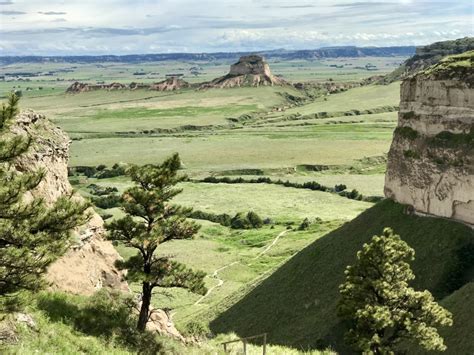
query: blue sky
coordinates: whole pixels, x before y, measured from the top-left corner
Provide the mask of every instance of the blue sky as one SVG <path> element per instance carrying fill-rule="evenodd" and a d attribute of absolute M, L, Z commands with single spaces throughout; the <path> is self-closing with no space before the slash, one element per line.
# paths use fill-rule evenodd
<path fill-rule="evenodd" d="M 52 55 L 190 52 L 249 51 L 283 48 L 288 49 L 308 49 L 330 46 L 348 45 L 367 46 L 420 45 L 442 40 L 474 35 L 474 1 L 470 0 L 359 0 L 200 0 L 70 0 L 0 0 L 0 55 Z"/>

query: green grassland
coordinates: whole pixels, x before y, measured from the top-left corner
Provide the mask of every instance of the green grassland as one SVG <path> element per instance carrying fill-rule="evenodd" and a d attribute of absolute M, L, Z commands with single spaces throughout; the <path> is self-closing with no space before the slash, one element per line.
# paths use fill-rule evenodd
<path fill-rule="evenodd" d="M 159 163 L 173 153 L 178 152 L 183 162 L 183 172 L 193 179 L 212 175 L 253 177 L 245 172 L 252 169 L 272 178 L 297 182 L 316 181 L 330 187 L 341 183 L 368 196 L 382 196 L 385 155 L 389 148 L 397 117 L 392 107 L 398 105 L 399 85 L 357 87 L 344 92 L 314 99 L 290 86 L 201 90 L 189 89 L 172 92 L 159 92 L 146 90 L 100 91 L 66 95 L 65 90 L 74 80 L 90 82 L 155 82 L 163 79 L 166 73 L 184 73 L 184 79 L 193 82 L 210 80 L 227 72 L 229 63 L 160 63 L 129 65 L 120 63 L 67 65 L 58 63 L 29 67 L 30 71 L 69 69 L 73 71 L 33 79 L 28 82 L 0 82 L 0 95 L 14 88 L 23 91 L 21 105 L 44 114 L 67 132 L 72 139 L 70 154 L 70 166 L 112 165 L 119 162 L 140 164 Z M 240 299 L 299 252 L 371 207 L 372 203 L 353 200 L 330 193 L 266 184 L 209 184 L 192 181 L 181 184 L 183 191 L 173 202 L 202 211 L 220 214 L 254 211 L 272 222 L 259 229 L 236 230 L 203 220 L 195 220 L 202 226 L 195 239 L 173 241 L 163 245 L 159 251 L 206 273 L 206 284 L 211 291 L 204 298 L 179 289 L 159 290 L 153 299 L 154 307 L 170 307 L 177 326 L 183 331 L 190 322 L 207 322 L 216 317 L 236 299 Z M 270 62 L 273 72 L 291 81 L 353 81 L 390 71 L 402 60 L 398 58 L 349 58 L 318 61 Z M 74 176 L 71 180 L 76 190 L 87 198 L 92 198 L 88 184 L 117 187 L 120 194 L 131 184 L 126 177 L 99 179 Z M 88 338 L 71 329 L 71 325 L 52 321 L 38 312 L 37 317 L 45 317 L 45 326 L 71 340 L 71 347 L 56 348 L 67 353 L 79 348 L 77 343 Z M 24 335 L 33 345 L 23 348 L 26 354 L 33 349 L 46 349 L 50 342 L 42 332 L 38 341 L 31 340 L 34 335 Z M 126 353 L 131 350 L 98 341 L 90 351 Z M 116 218 L 123 214 L 117 207 L 98 211 Z M 2 67 L 0 73 L 25 70 L 25 65 Z M 118 252 L 125 258 L 130 257 L 134 251 L 117 244 Z M 378 66 L 376 72 L 356 68 L 369 62 Z M 312 223 L 308 230 L 299 230 L 298 226 L 307 217 Z M 274 347 L 272 353 L 291 354 L 290 349 Z M 201 67 L 197 76 L 190 75 L 189 68 Z M 210 346 L 214 346 L 226 336 L 219 335 Z M 249 331 L 256 329 L 257 320 L 252 320 Z M 139 284 L 131 284 L 132 291 L 139 292 Z M 320 112 L 328 112 L 328 117 L 315 117 Z M 185 353 L 192 353 L 195 348 L 187 348 Z M 323 165 L 324 170 L 311 169 Z M 147 74 L 135 76 L 138 71 Z M 183 350 L 177 345 L 177 353 Z"/>

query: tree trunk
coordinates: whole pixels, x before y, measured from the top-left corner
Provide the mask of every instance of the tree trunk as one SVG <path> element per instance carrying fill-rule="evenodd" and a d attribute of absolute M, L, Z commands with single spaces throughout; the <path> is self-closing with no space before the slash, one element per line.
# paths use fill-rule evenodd
<path fill-rule="evenodd" d="M 149 316 L 149 311 L 152 294 L 152 288 L 149 282 L 143 282 L 142 293 L 142 302 L 138 321 L 137 328 L 140 332 L 141 332 L 145 331 Z"/>

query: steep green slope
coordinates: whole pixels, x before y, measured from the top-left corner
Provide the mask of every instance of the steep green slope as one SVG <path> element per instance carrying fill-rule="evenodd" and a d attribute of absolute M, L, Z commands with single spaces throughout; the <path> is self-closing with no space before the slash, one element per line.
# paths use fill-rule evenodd
<path fill-rule="evenodd" d="M 375 234 L 380 234 L 384 227 L 391 226 L 416 252 L 416 259 L 412 265 L 417 277 L 412 284 L 417 289 L 429 289 L 438 300 L 446 297 L 446 306 L 454 312 L 455 327 L 443 333 L 448 337 L 448 345 L 463 334 L 468 335 L 469 327 L 474 328 L 466 319 L 466 313 L 474 308 L 474 297 L 466 297 L 466 293 L 472 294 L 472 287 L 454 292 L 473 279 L 474 231 L 465 225 L 442 219 L 409 216 L 404 213 L 404 207 L 389 200 L 385 200 L 363 213 L 357 218 L 318 240 L 298 254 L 211 323 L 211 329 L 215 332 L 225 332 L 234 331 L 243 337 L 268 331 L 270 342 L 301 348 L 323 348 L 330 346 L 342 353 L 347 353 L 348 349 L 344 346 L 343 337 L 345 327 L 336 316 L 336 306 L 339 298 L 338 285 L 342 282 L 346 265 L 354 263 L 356 252 Z M 461 350 L 474 352 L 474 343 Z M 460 353 L 453 352 L 448 348 L 448 353 Z"/>

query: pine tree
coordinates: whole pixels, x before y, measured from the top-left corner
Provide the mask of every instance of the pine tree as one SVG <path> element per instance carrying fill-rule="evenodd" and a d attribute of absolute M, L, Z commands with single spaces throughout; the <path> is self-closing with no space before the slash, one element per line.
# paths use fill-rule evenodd
<path fill-rule="evenodd" d="M 59 199 L 48 207 L 41 198 L 30 198 L 27 203 L 24 199 L 25 193 L 35 188 L 44 179 L 44 171 L 27 172 L 19 173 L 14 168 L 15 159 L 27 152 L 32 143 L 32 137 L 11 134 L 10 128 L 13 123 L 18 112 L 18 106 L 19 98 L 13 94 L 9 96 L 7 104 L 2 105 L 0 117 L 0 273 L 0 295 L 4 296 L 23 289 L 36 290 L 44 284 L 41 277 L 49 265 L 67 250 L 69 246 L 71 229 L 84 223 L 87 219 L 85 212 L 87 205 L 74 202 L 69 195 Z"/>
<path fill-rule="evenodd" d="M 426 349 L 442 351 L 446 349 L 442 338 L 438 333 L 436 326 L 452 326 L 452 314 L 436 303 L 433 297 L 429 291 L 418 292 L 409 286 L 409 282 L 415 278 L 414 274 L 410 267 L 409 262 L 414 260 L 415 251 L 389 228 L 385 228 L 381 236 L 374 236 L 370 243 L 364 245 L 362 250 L 357 253 L 357 262 L 352 266 L 348 266 L 345 272 L 346 280 L 340 287 L 341 299 L 339 305 L 339 315 L 347 319 L 353 324 L 347 335 L 347 340 L 356 348 L 366 354 L 394 354 L 396 346 L 404 339 L 417 342 Z"/>
<path fill-rule="evenodd" d="M 142 283 L 142 300 L 137 329 L 141 331 L 145 330 L 150 314 L 150 307 L 152 292 L 155 287 L 182 287 L 199 294 L 205 294 L 206 290 L 203 279 L 205 274 L 201 272 L 196 272 L 173 260 L 169 256 L 157 255 L 156 252 L 161 244 L 176 239 L 191 239 L 198 230 L 198 225 L 185 219 L 191 210 L 170 203 L 171 199 L 182 191 L 174 186 L 184 180 L 185 176 L 179 176 L 178 171 L 181 165 L 179 155 L 175 154 L 160 165 L 131 166 L 127 172 L 136 186 L 124 191 L 122 207 L 127 216 L 108 225 L 110 239 L 122 242 L 127 246 L 137 249 L 137 254 L 121 264 L 120 267 L 128 270 L 127 275 L 128 280 Z"/>

